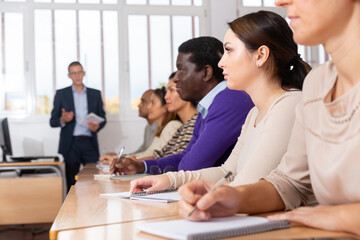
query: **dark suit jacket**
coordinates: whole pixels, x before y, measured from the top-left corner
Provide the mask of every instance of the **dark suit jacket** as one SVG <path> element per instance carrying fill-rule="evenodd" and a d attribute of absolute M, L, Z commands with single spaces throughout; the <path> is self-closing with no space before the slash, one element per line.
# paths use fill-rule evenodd
<path fill-rule="evenodd" d="M 71 146 L 73 138 L 73 134 L 75 126 L 76 119 L 75 118 L 75 110 L 73 97 L 72 86 L 57 90 L 56 94 L 54 98 L 54 105 L 53 109 L 51 113 L 50 124 L 51 127 L 61 127 L 60 121 L 61 113 L 61 109 L 64 108 L 67 112 L 72 111 L 74 112 L 74 119 L 61 128 L 60 137 L 59 147 L 58 152 L 65 157 L 69 153 Z M 103 128 L 106 123 L 105 113 L 103 108 L 103 104 L 100 92 L 101 91 L 90 88 L 87 88 L 88 113 L 93 113 L 105 119 L 105 121 L 100 124 L 98 131 Z M 99 152 L 98 148 L 97 133 L 91 132 L 92 136 L 92 140 L 95 149 Z"/>

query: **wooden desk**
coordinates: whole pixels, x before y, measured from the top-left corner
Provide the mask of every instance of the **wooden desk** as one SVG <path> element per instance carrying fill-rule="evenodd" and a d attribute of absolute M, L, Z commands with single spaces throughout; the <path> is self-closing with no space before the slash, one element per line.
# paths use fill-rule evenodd
<path fill-rule="evenodd" d="M 87 176 L 83 176 L 79 180 L 71 189 L 50 230 L 50 239 L 56 239 L 58 231 L 62 231 L 94 226 L 98 226 L 117 223 L 121 223 L 147 219 L 171 216 L 176 216 L 178 211 L 177 203 L 172 203 L 150 204 L 146 202 L 142 204 L 137 201 L 125 199 L 118 199 L 100 198 L 99 193 L 105 193 L 129 191 L 129 181 L 111 180 L 103 181 L 93 180 L 93 177 Z"/>
<path fill-rule="evenodd" d="M 99 169 L 96 168 L 96 163 L 90 163 L 86 164 L 80 172 L 75 176 L 75 180 L 79 180 L 79 178 L 86 176 L 91 176 L 91 178 L 94 174 L 98 174 L 99 173 Z"/>
<path fill-rule="evenodd" d="M 104 240 L 121 239 L 127 240 L 128 239 L 146 240 L 161 239 L 166 239 L 164 238 L 142 232 L 136 228 L 136 224 L 146 222 L 169 220 L 179 219 L 179 216 L 174 216 L 172 217 L 168 217 L 153 219 L 137 221 L 115 224 L 93 227 L 64 231 L 60 232 L 58 236 L 58 240 L 84 239 L 89 240 L 95 240 L 100 239 Z M 295 225 L 290 228 L 266 232 L 255 234 L 230 238 L 232 240 L 255 239 L 261 240 L 286 239 L 296 239 L 303 238 L 307 239 L 335 237 L 353 237 L 359 239 L 358 237 L 346 233 L 325 231 L 306 227 L 299 225 Z"/>
<path fill-rule="evenodd" d="M 93 176 L 89 176 L 82 173 L 75 186 L 72 187 L 63 205 L 50 230 L 50 239 L 68 240 L 75 239 L 97 240 L 98 239 L 110 240 L 115 239 L 165 239 L 147 233 L 141 232 L 136 228 L 136 224 L 143 222 L 168 220 L 179 219 L 177 203 L 152 203 L 140 201 L 124 199 L 108 199 L 99 197 L 100 193 L 120 192 L 129 190 L 129 181 L 109 180 L 94 180 Z M 345 233 L 325 231 L 306 227 L 299 225 L 295 225 L 290 228 L 234 238 L 230 239 L 284 239 L 307 238 L 333 237 L 348 236 L 356 237 L 352 235 Z M 90 168 L 95 166 L 89 166 L 87 172 L 91 172 Z M 265 216 L 269 214 L 259 214 L 259 216 Z"/>
<path fill-rule="evenodd" d="M 49 170 L 55 173 L 56 176 L 45 176 L 33 175 L 29 174 L 27 177 L 5 178 L 0 178 L 0 224 L 18 224 L 41 223 L 53 222 L 62 204 L 64 184 L 63 179 L 63 173 L 61 170 L 63 163 L 59 162 L 43 162 L 39 163 L 21 162 L 14 163 L 0 163 L 0 171 Z"/>

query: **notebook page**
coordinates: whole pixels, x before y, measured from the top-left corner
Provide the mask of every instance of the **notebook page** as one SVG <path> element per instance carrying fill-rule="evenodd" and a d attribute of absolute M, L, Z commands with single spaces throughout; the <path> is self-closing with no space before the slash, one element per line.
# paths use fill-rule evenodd
<path fill-rule="evenodd" d="M 136 200 L 150 201 L 157 202 L 175 202 L 180 200 L 181 198 L 180 194 L 176 191 L 167 191 L 167 192 L 139 195 L 133 194 L 129 192 L 110 193 L 106 193 L 100 194 L 100 197 L 115 198 L 128 198 Z"/>
<path fill-rule="evenodd" d="M 116 176 L 114 174 L 110 175 L 112 174 L 94 174 L 94 180 L 110 180 L 112 176 Z"/>
<path fill-rule="evenodd" d="M 245 231 L 241 231 L 240 234 L 231 235 L 233 236 L 254 233 L 250 231 L 246 231 L 247 228 L 251 229 L 257 226 L 265 225 L 274 223 L 269 222 L 266 218 L 261 217 L 245 216 L 230 216 L 232 217 L 213 218 L 208 221 L 200 222 L 194 222 L 184 219 L 168 221 L 152 222 L 138 224 L 137 228 L 145 232 L 164 237 L 168 238 L 177 239 L 195 239 L 197 234 L 202 234 L 206 234 L 206 239 L 214 239 L 224 237 L 226 237 L 225 233 L 234 230 L 241 230 L 245 229 Z M 271 226 L 262 231 L 268 231 L 272 229 L 276 229 L 281 227 L 277 227 L 271 228 Z M 204 235 L 203 235 L 199 238 L 204 238 Z M 289 227 L 287 224 L 285 227 Z M 256 232 L 261 232 L 259 231 L 253 231 Z"/>
<path fill-rule="evenodd" d="M 143 177 L 148 176 L 148 174 L 142 174 L 124 175 L 106 174 L 94 174 L 94 180 L 115 180 L 128 181 L 137 179 Z"/>
<path fill-rule="evenodd" d="M 145 195 L 137 196 L 131 196 L 130 199 L 141 200 L 147 201 L 164 202 L 175 202 L 180 200 L 181 198 L 180 194 L 176 191 L 169 191 L 171 192 L 158 193 Z"/>
<path fill-rule="evenodd" d="M 144 177 L 150 175 L 148 174 L 135 174 L 131 175 L 113 175 L 109 178 L 113 180 L 117 180 L 126 181 L 133 180 Z"/>
<path fill-rule="evenodd" d="M 106 193 L 100 194 L 100 197 L 117 198 L 127 198 L 129 199 L 131 197 L 132 193 L 130 192 L 120 192 L 118 193 Z"/>

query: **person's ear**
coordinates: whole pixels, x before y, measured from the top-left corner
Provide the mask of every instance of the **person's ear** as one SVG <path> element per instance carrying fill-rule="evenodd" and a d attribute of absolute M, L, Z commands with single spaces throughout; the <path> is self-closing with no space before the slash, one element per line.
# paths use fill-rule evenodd
<path fill-rule="evenodd" d="M 265 64 L 269 57 L 270 51 L 270 50 L 266 45 L 262 45 L 257 49 L 255 53 L 256 55 L 256 66 L 258 69 L 262 67 Z"/>
<path fill-rule="evenodd" d="M 69 79 L 71 79 L 70 74 L 69 72 L 68 75 Z"/>
<path fill-rule="evenodd" d="M 213 75 L 213 68 L 209 65 L 205 65 L 203 69 L 204 75 L 203 79 L 204 79 L 205 82 L 211 79 Z"/>

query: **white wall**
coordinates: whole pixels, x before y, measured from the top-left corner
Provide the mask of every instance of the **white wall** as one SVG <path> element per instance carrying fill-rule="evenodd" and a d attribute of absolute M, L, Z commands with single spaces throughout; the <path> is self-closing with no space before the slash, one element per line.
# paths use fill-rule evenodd
<path fill-rule="evenodd" d="M 32 139 L 38 142 L 43 142 L 44 155 L 56 155 L 58 147 L 60 128 L 50 128 L 49 121 L 50 116 L 42 116 L 40 117 L 29 117 L 24 119 L 18 118 L 9 118 L 9 126 L 10 130 L 13 155 L 20 156 L 24 154 L 23 144 L 25 138 Z M 143 137 L 143 131 L 145 127 L 146 121 L 139 118 L 135 118 L 121 121 L 115 116 L 109 116 L 108 122 L 98 135 L 100 148 L 101 153 L 108 151 L 118 151 L 122 146 L 126 146 L 126 152 L 132 152 L 142 143 Z"/>
<path fill-rule="evenodd" d="M 210 3 L 210 35 L 217 38 L 221 41 L 223 41 L 224 36 L 228 28 L 227 23 L 233 20 L 237 17 L 237 11 L 236 0 L 211 0 Z"/>
<path fill-rule="evenodd" d="M 49 124 L 50 115 L 44 116 L 10 117 L 9 120 L 13 154 L 19 156 L 24 154 L 23 146 L 23 142 L 25 138 L 33 139 L 43 143 L 44 153 L 46 155 L 53 155 L 57 153 L 59 138 L 59 134 L 60 128 L 51 128 Z M 136 117 L 134 112 L 134 116 L 120 119 L 119 116 L 107 116 L 108 121 L 105 127 L 100 131 L 99 138 L 100 152 L 109 151 L 115 151 L 124 146 L 126 147 L 126 152 L 132 152 L 143 142 L 143 131 L 146 123 L 144 119 Z M 226 23 L 236 18 L 236 0 L 210 0 L 208 7 L 208 20 L 209 28 L 205 31 L 222 41 L 227 28 Z"/>

